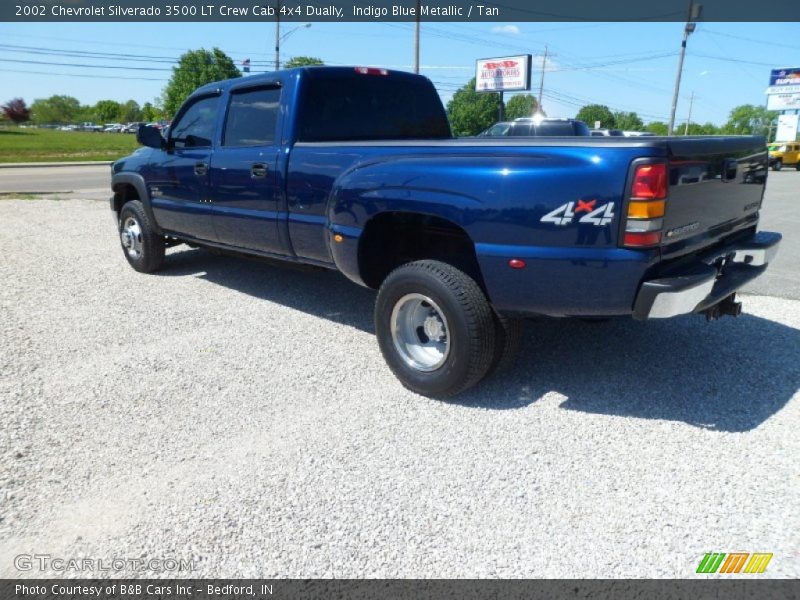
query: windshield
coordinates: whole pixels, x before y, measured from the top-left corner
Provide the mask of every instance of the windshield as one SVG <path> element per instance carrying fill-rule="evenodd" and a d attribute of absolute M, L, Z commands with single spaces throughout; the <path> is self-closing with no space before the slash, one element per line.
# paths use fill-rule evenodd
<path fill-rule="evenodd" d="M 786 150 L 786 145 L 771 144 L 767 147 L 769 151 L 773 151 L 785 152 Z"/>

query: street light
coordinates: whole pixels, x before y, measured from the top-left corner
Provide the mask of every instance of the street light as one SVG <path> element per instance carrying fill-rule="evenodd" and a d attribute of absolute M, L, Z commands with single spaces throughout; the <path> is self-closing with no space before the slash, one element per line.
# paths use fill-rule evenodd
<path fill-rule="evenodd" d="M 300 29 L 312 27 L 312 23 L 306 23 L 295 27 L 282 35 L 280 33 L 280 23 L 279 18 L 276 18 L 276 30 L 275 53 L 275 69 L 276 71 L 280 69 L 280 43 L 287 38 L 293 33 Z"/>
<path fill-rule="evenodd" d="M 696 25 L 694 21 L 698 19 L 702 10 L 702 5 L 693 3 L 694 1 L 690 0 L 687 21 L 685 25 L 684 32 L 678 64 L 674 91 L 671 108 L 671 113 L 667 135 L 671 137 L 674 126 L 676 111 L 682 74 L 682 70 L 687 42 L 689 35 L 695 31 Z"/>

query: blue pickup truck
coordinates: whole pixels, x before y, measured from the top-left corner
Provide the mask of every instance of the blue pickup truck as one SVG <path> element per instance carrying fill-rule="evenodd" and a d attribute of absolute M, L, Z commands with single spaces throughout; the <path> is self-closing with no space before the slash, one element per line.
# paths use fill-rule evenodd
<path fill-rule="evenodd" d="M 453 138 L 445 111 L 431 81 L 418 75 L 363 67 L 310 67 L 250 76 L 206 85 L 193 92 L 176 115 L 165 139 L 158 129 L 142 126 L 137 135 L 144 147 L 113 164 L 111 204 L 126 259 L 137 272 L 154 272 L 163 266 L 167 247 L 181 243 L 235 253 L 335 268 L 357 284 L 376 289 L 375 326 L 379 346 L 390 368 L 405 386 L 424 395 L 443 398 L 463 391 L 511 361 L 525 316 L 600 318 L 626 316 L 642 320 L 697 313 L 711 319 L 740 312 L 735 292 L 766 269 L 782 236 L 757 230 L 768 161 L 765 139 L 758 137 L 648 138 Z"/>

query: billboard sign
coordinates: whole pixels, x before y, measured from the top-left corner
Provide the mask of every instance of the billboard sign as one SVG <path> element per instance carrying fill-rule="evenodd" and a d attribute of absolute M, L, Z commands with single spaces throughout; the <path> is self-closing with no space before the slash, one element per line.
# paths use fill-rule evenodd
<path fill-rule="evenodd" d="M 794 142 L 797 138 L 798 124 L 799 116 L 795 114 L 793 115 L 780 115 L 778 118 L 778 122 L 775 140 L 777 142 Z"/>
<path fill-rule="evenodd" d="M 767 109 L 770 110 L 780 111 L 787 110 L 800 110 L 800 93 L 791 93 L 789 94 L 769 94 L 767 100 Z"/>
<path fill-rule="evenodd" d="M 800 85 L 800 68 L 787 68 L 783 69 L 775 69 L 771 70 L 770 79 L 770 88 L 796 85 Z"/>
<path fill-rule="evenodd" d="M 483 59 L 476 60 L 476 92 L 492 92 L 530 90 L 531 85 L 531 54 L 517 56 Z"/>

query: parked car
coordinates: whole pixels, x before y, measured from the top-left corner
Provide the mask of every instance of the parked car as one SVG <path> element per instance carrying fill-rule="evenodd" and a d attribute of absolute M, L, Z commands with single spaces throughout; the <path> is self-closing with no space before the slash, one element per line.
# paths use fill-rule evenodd
<path fill-rule="evenodd" d="M 520 118 L 510 122 L 499 122 L 480 133 L 478 137 L 532 137 L 589 136 L 589 127 L 582 121 L 563 118 Z"/>
<path fill-rule="evenodd" d="M 617 129 L 599 128 L 601 129 L 592 129 L 589 134 L 594 137 L 624 137 L 624 131 Z"/>
<path fill-rule="evenodd" d="M 338 270 L 353 282 L 378 290 L 374 316 L 379 347 L 389 367 L 407 388 L 436 398 L 458 394 L 509 363 L 521 333 L 521 316 L 590 317 L 626 316 L 646 321 L 696 312 L 712 319 L 741 312 L 735 292 L 765 271 L 777 250 L 781 235 L 757 230 L 764 185 L 732 185 L 767 162 L 765 139 L 757 136 L 699 138 L 593 139 L 588 136 L 533 138 L 452 138 L 446 112 L 432 83 L 426 77 L 374 68 L 314 67 L 272 72 L 205 85 L 192 93 L 179 110 L 166 137 L 153 127 L 140 127 L 137 138 L 145 147 L 113 163 L 111 205 L 125 258 L 136 271 L 150 273 L 164 267 L 166 247 L 184 243 L 239 255 L 269 258 Z"/>
<path fill-rule="evenodd" d="M 103 131 L 103 126 L 96 124 L 92 122 L 85 122 L 77 128 L 78 130 L 83 131 L 95 132 L 99 132 Z"/>
<path fill-rule="evenodd" d="M 140 125 L 147 125 L 143 122 L 131 122 L 124 125 L 121 130 L 122 133 L 133 133 L 133 134 L 137 133 L 138 129 Z"/>
<path fill-rule="evenodd" d="M 796 170 L 800 170 L 800 142 L 781 142 L 768 145 L 769 157 L 769 166 L 776 171 L 780 171 L 783 166 L 789 166 L 794 165 Z"/>
<path fill-rule="evenodd" d="M 102 131 L 106 133 L 117 133 L 121 132 L 123 125 L 121 124 L 115 123 L 111 123 L 113 124 L 106 124 Z"/>
<path fill-rule="evenodd" d="M 624 137 L 653 137 L 656 135 L 652 132 L 636 131 L 625 130 L 622 132 Z"/>

